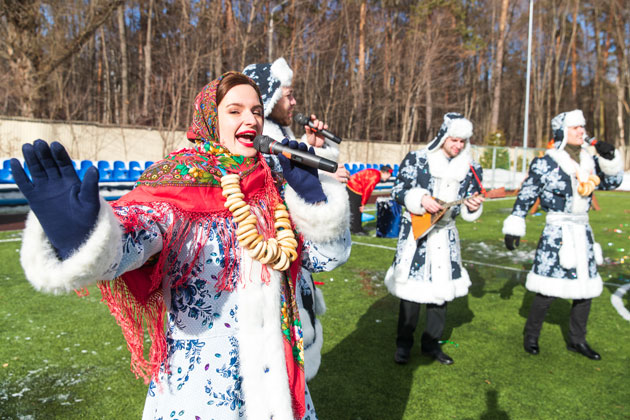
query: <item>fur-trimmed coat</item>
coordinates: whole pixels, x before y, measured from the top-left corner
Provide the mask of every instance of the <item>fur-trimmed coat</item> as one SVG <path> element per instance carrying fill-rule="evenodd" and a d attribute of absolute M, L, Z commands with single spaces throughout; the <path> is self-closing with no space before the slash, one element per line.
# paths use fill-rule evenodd
<path fill-rule="evenodd" d="M 246 251 L 236 245 L 237 254 L 227 257 L 237 260 L 242 281 L 233 292 L 216 290 L 215 286 L 226 259 L 222 249 L 223 245 L 215 224 L 204 224 L 202 237 L 207 238 L 200 253 L 206 257 L 196 261 L 188 280 L 181 286 L 172 288 L 171 283 L 185 272 L 188 247 L 173 253 L 174 263 L 162 282 L 162 291 L 167 313 L 168 372 L 161 370 L 158 384 L 150 382 L 143 419 L 170 418 L 174 412 L 181 418 L 219 418 L 223 419 L 256 418 L 293 419 L 287 375 L 280 316 L 282 273 L 271 270 L 268 284 L 262 283 L 261 264 L 251 259 Z M 177 229 L 186 223 L 168 205 L 118 206 L 113 208 L 102 199 L 99 218 L 91 236 L 70 258 L 60 261 L 33 213 L 29 214 L 22 244 L 21 261 L 28 279 L 38 290 L 56 293 L 72 291 L 100 280 L 111 280 L 128 271 L 138 268 L 163 249 L 164 234 L 173 223 Z M 331 270 L 348 260 L 350 250 L 350 237 L 348 229 L 348 205 L 344 187 L 322 178 L 322 184 L 329 201 L 312 205 L 305 202 L 288 185 L 285 190 L 285 200 L 294 223 L 305 239 L 301 260 L 304 268 L 314 272 Z M 306 387 L 306 418 L 314 418 L 314 408 Z M 227 217 L 224 228 L 233 229 L 232 219 Z"/>
<path fill-rule="evenodd" d="M 430 153 L 425 149 L 408 153 L 402 162 L 391 196 L 406 208 L 402 218 L 396 254 L 393 263 L 386 273 L 385 283 L 390 293 L 402 299 L 422 303 L 442 304 L 461 296 L 465 296 L 471 283 L 468 274 L 461 261 L 459 237 L 455 224 L 455 217 L 461 213 L 463 220 L 474 221 L 482 214 L 482 206 L 471 214 L 465 205 L 451 207 L 440 222 L 425 236 L 416 242 L 413 235 L 411 220 L 411 214 L 423 215 L 425 211 L 420 202 L 425 194 L 449 202 L 456 201 L 481 191 L 481 187 L 474 177 L 471 164 L 479 179 L 482 179 L 482 167 L 471 159 L 468 143 L 459 155 L 449 160 L 440 148 Z"/>
<path fill-rule="evenodd" d="M 315 286 L 311 273 L 306 269 L 302 269 L 296 288 L 297 299 L 303 331 L 305 358 L 305 376 L 307 381 L 315 377 L 321 364 L 321 351 L 323 344 L 323 330 L 320 320 L 316 317 L 323 315 L 327 309 L 322 291 Z M 273 120 L 266 118 L 264 123 L 263 134 L 277 141 L 281 141 L 286 137 L 294 141 L 296 137 L 289 126 L 281 126 Z M 334 143 L 327 140 L 321 148 L 316 148 L 316 155 L 332 160 L 337 161 L 339 153 L 338 147 Z M 282 168 L 277 157 L 273 155 L 265 155 L 266 162 L 275 171 L 281 174 Z M 320 170 L 320 177 L 327 176 Z"/>
<path fill-rule="evenodd" d="M 540 208 L 547 213 L 547 219 L 536 252 L 533 265 L 527 277 L 526 286 L 528 290 L 548 296 L 572 299 L 581 299 L 592 298 L 600 295 L 603 287 L 601 278 L 597 271 L 597 264 L 601 264 L 603 259 L 601 248 L 594 240 L 593 232 L 588 222 L 588 212 L 591 205 L 592 195 L 583 197 L 577 193 L 578 179 L 586 180 L 590 174 L 596 174 L 601 181 L 596 189 L 609 190 L 617 188 L 623 180 L 623 163 L 618 150 L 611 161 L 598 156 L 592 156 L 583 147 L 580 153 L 580 163 L 575 162 L 565 150 L 549 149 L 543 157 L 532 159 L 528 176 L 522 185 L 510 216 L 504 221 L 503 233 L 519 237 L 525 236 L 525 218 L 529 210 L 540 197 Z"/>

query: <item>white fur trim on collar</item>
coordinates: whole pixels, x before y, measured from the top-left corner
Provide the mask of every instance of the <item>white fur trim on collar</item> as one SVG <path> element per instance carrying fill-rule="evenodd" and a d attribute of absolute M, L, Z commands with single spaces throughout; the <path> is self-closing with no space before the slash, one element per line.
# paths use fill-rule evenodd
<path fill-rule="evenodd" d="M 430 173 L 433 177 L 445 179 L 453 179 L 457 181 L 462 181 L 466 176 L 469 171 L 472 160 L 470 153 L 470 145 L 467 141 L 466 145 L 459 155 L 449 160 L 441 149 L 442 148 L 437 149 L 439 152 L 431 152 L 427 153 L 427 160 L 429 164 L 429 169 Z"/>
<path fill-rule="evenodd" d="M 328 202 L 312 204 L 305 202 L 288 184 L 285 193 L 285 197 L 289 212 L 299 232 L 303 234 L 305 238 L 317 242 L 328 242 L 342 237 L 349 226 L 349 205 L 347 191 L 344 185 L 329 177 L 319 177 Z"/>
<path fill-rule="evenodd" d="M 122 256 L 122 230 L 119 222 L 109 204 L 101 196 L 100 203 L 100 208 L 96 225 L 84 244 L 65 260 L 60 260 L 33 212 L 29 213 L 24 231 L 20 259 L 27 279 L 37 290 L 56 294 L 68 292 L 94 283 L 99 280 L 112 280 Z"/>
<path fill-rule="evenodd" d="M 546 155 L 550 156 L 560 167 L 564 172 L 571 176 L 575 175 L 579 173 L 579 177 L 585 181 L 584 176 L 588 177 L 588 174 L 592 174 L 594 172 L 595 166 L 592 156 L 583 147 L 580 152 L 580 159 L 579 166 L 569 155 L 565 150 L 552 149 L 546 150 Z"/>
<path fill-rule="evenodd" d="M 282 130 L 286 131 L 286 136 L 291 140 L 295 140 L 295 136 L 289 126 L 281 126 L 269 118 L 265 118 L 263 130 L 263 134 L 277 141 L 282 141 L 285 137 Z"/>

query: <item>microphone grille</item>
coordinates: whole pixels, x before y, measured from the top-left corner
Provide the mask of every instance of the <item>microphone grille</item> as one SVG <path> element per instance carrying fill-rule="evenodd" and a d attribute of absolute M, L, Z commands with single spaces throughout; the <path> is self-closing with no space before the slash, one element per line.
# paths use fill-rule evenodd
<path fill-rule="evenodd" d="M 296 113 L 293 118 L 295 122 L 301 125 L 308 125 L 308 123 L 310 120 L 308 117 L 300 113 Z"/>
<path fill-rule="evenodd" d="M 258 151 L 262 153 L 269 154 L 270 152 L 270 147 L 273 141 L 273 139 L 267 136 L 263 135 L 257 135 L 254 140 L 253 143 L 253 147 Z"/>

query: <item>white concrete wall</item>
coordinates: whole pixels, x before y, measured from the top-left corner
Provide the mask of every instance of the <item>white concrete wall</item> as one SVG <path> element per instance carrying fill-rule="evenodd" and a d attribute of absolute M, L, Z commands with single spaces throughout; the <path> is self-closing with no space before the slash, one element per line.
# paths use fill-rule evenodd
<path fill-rule="evenodd" d="M 87 123 L 69 123 L 57 121 L 34 120 L 0 116 L 0 161 L 9 157 L 21 157 L 21 144 L 41 138 L 49 142 L 58 141 L 67 148 L 72 158 L 76 160 L 87 159 L 91 160 L 154 161 L 162 158 L 171 151 L 190 146 L 184 131 L 169 131 L 143 127 L 125 127 Z M 403 145 L 391 142 L 369 142 L 344 139 L 340 145 L 340 163 L 349 163 L 356 162 L 384 164 L 399 164 L 409 151 L 419 149 L 425 145 L 411 144 Z M 512 161 L 517 156 L 522 156 L 522 148 L 509 148 Z M 630 165 L 630 151 L 622 149 L 626 163 L 626 170 Z M 528 148 L 526 160 L 528 163 L 537 151 Z M 478 158 L 477 153 L 473 155 Z"/>

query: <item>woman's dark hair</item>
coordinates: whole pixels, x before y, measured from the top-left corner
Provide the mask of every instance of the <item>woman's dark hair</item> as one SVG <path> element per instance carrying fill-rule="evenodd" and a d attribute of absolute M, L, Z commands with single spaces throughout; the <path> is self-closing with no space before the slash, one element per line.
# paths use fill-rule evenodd
<path fill-rule="evenodd" d="M 261 105 L 263 104 L 261 97 L 260 91 L 256 83 L 251 79 L 245 75 L 239 72 L 233 71 L 226 73 L 220 82 L 217 88 L 216 97 L 216 101 L 217 107 L 229 90 L 238 85 L 246 84 L 252 86 L 255 90 L 259 98 Z"/>

